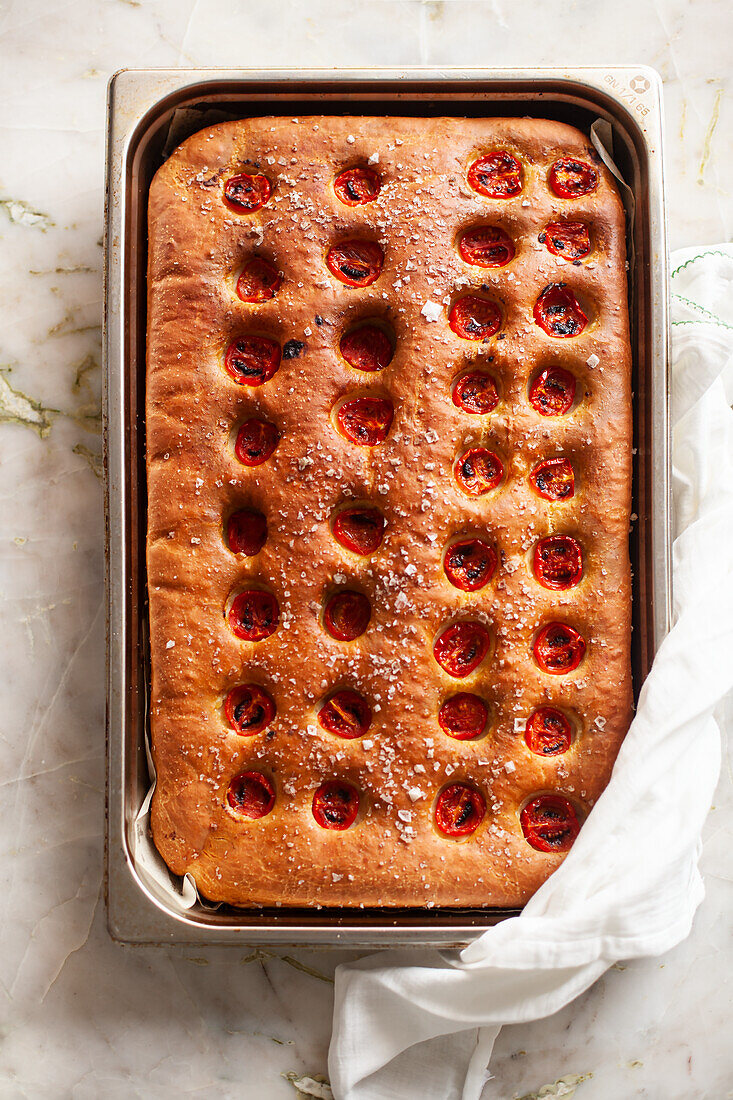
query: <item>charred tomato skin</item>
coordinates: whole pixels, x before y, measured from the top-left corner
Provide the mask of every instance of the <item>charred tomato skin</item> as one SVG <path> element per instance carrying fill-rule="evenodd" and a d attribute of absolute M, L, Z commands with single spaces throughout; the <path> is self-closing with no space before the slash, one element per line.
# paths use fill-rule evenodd
<path fill-rule="evenodd" d="M 533 382 L 529 391 L 529 403 L 541 416 L 556 416 L 565 415 L 572 408 L 576 392 L 576 381 L 574 375 L 564 368 L 555 366 L 543 369 Z"/>
<path fill-rule="evenodd" d="M 346 549 L 361 556 L 368 556 L 376 552 L 381 545 L 385 528 L 385 519 L 380 510 L 374 506 L 356 505 L 342 509 L 334 518 L 332 530 L 335 539 Z"/>
<path fill-rule="evenodd" d="M 539 584 L 550 590 L 563 591 L 577 586 L 583 576 L 583 554 L 582 547 L 576 539 L 567 535 L 552 535 L 539 540 L 535 547 L 533 557 L 533 573 Z"/>
<path fill-rule="evenodd" d="M 488 721 L 489 713 L 488 707 L 482 698 L 472 693 L 461 692 L 445 700 L 441 706 L 438 715 L 438 721 L 441 729 L 449 736 L 457 740 L 469 740 L 479 737 L 484 730 Z"/>
<path fill-rule="evenodd" d="M 450 583 L 460 590 L 470 592 L 479 590 L 489 583 L 495 571 L 497 563 L 497 554 L 485 540 L 475 537 L 462 539 L 451 543 L 446 550 L 444 557 L 444 571 Z"/>
<path fill-rule="evenodd" d="M 458 252 L 466 264 L 483 268 L 492 268 L 503 267 L 511 261 L 515 254 L 515 247 L 512 240 L 505 231 L 497 227 L 485 226 L 464 231 L 458 241 Z"/>
<path fill-rule="evenodd" d="M 578 631 L 564 623 L 552 622 L 547 624 L 538 632 L 533 645 L 533 651 L 536 662 L 543 672 L 556 675 L 561 675 L 573 672 L 580 664 L 586 652 L 586 643 Z"/>
<path fill-rule="evenodd" d="M 378 279 L 381 273 L 384 261 L 384 255 L 380 246 L 375 242 L 366 240 L 352 239 L 331 247 L 326 256 L 326 264 L 332 275 L 347 286 L 353 288 L 361 288 L 368 287 Z"/>
<path fill-rule="evenodd" d="M 569 459 L 560 456 L 541 461 L 534 467 L 529 476 L 530 483 L 539 496 L 548 501 L 565 501 L 570 499 L 574 496 L 575 488 L 575 480 L 573 466 Z"/>
<path fill-rule="evenodd" d="M 448 319 L 451 330 L 462 339 L 474 341 L 484 341 L 495 335 L 501 327 L 502 321 L 502 314 L 497 304 L 490 300 L 477 295 L 467 294 L 457 299 L 450 309 Z"/>
<path fill-rule="evenodd" d="M 235 455 L 244 466 L 253 467 L 263 464 L 274 452 L 280 439 L 280 433 L 278 429 L 273 423 L 256 418 L 250 418 L 241 425 L 238 431 L 235 443 Z"/>
<path fill-rule="evenodd" d="M 385 369 L 391 361 L 394 353 L 392 344 L 386 333 L 378 325 L 367 323 L 345 332 L 340 341 L 340 354 L 352 368 L 365 372 L 374 373 Z"/>
<path fill-rule="evenodd" d="M 259 304 L 271 300 L 276 294 L 282 283 L 282 277 L 279 271 L 269 261 L 255 255 L 244 266 L 237 281 L 236 288 L 237 295 L 241 301 L 250 304 Z"/>
<path fill-rule="evenodd" d="M 267 539 L 268 530 L 266 517 L 260 511 L 249 508 L 242 508 L 230 514 L 226 523 L 226 541 L 229 548 L 233 553 L 240 553 L 251 557 L 257 555 L 262 549 Z"/>
<path fill-rule="evenodd" d="M 228 373 L 236 383 L 253 387 L 259 387 L 272 378 L 279 370 L 282 357 L 281 347 L 276 341 L 269 338 L 255 335 L 245 335 L 232 342 L 226 351 L 224 364 Z"/>
<path fill-rule="evenodd" d="M 354 822 L 358 813 L 359 805 L 359 795 L 355 787 L 349 783 L 338 781 L 327 781 L 320 786 L 314 794 L 312 804 L 312 813 L 319 826 L 326 829 L 341 831 L 348 829 Z"/>
<path fill-rule="evenodd" d="M 357 397 L 341 402 L 335 417 L 342 435 L 357 446 L 376 446 L 383 443 L 389 433 L 394 417 L 394 408 L 390 399 L 375 397 Z"/>
<path fill-rule="evenodd" d="M 563 712 L 554 707 L 548 706 L 543 706 L 534 710 L 527 720 L 524 735 L 525 742 L 530 751 L 541 756 L 552 756 L 562 754 L 569 749 L 572 739 L 572 730 L 571 723 Z"/>
<path fill-rule="evenodd" d="M 227 803 L 237 816 L 254 820 L 269 815 L 275 803 L 275 790 L 272 781 L 263 773 L 252 771 L 239 773 L 231 780 L 227 792 Z"/>
<path fill-rule="evenodd" d="M 520 823 L 526 841 L 538 851 L 547 853 L 566 852 L 572 847 L 580 829 L 580 824 L 574 807 L 566 797 L 558 794 L 545 794 L 534 797 L 520 812 Z"/>
<path fill-rule="evenodd" d="M 472 189 L 483 196 L 493 198 L 512 198 L 522 191 L 522 171 L 520 161 L 506 150 L 496 150 L 475 160 L 470 166 L 467 173 L 468 182 Z"/>
<path fill-rule="evenodd" d="M 463 411 L 472 415 L 486 415 L 494 410 L 499 402 L 499 394 L 494 378 L 489 374 L 483 371 L 470 371 L 457 379 L 452 390 L 452 400 L 454 405 Z"/>
<path fill-rule="evenodd" d="M 484 660 L 491 646 L 491 638 L 488 630 L 482 623 L 471 620 L 462 620 L 449 626 L 442 631 L 434 642 L 433 651 L 436 662 L 446 673 L 456 679 L 463 679 L 470 675 Z"/>
<path fill-rule="evenodd" d="M 585 329 L 588 319 L 576 297 L 563 281 L 546 285 L 538 298 L 533 309 L 534 322 L 549 336 L 555 339 L 567 339 L 579 336 Z"/>
<path fill-rule="evenodd" d="M 228 178 L 224 186 L 224 202 L 233 212 L 249 214 L 256 211 L 266 204 L 272 193 L 272 186 L 266 176 L 260 174 L 241 173 Z"/>
<path fill-rule="evenodd" d="M 482 446 L 470 449 L 459 456 L 454 465 L 454 477 L 459 487 L 466 495 L 476 497 L 482 496 L 498 487 L 504 475 L 503 463 L 495 453 Z"/>
<path fill-rule="evenodd" d="M 238 593 L 233 599 L 227 616 L 229 624 L 236 637 L 249 642 L 259 642 L 271 636 L 277 628 L 279 620 L 279 608 L 278 601 L 272 593 L 261 589 L 250 589 Z"/>
<path fill-rule="evenodd" d="M 256 684 L 243 684 L 232 688 L 227 695 L 224 706 L 225 716 L 231 729 L 244 736 L 253 736 L 261 732 L 273 721 L 276 713 L 276 706 L 268 691 Z"/>
<path fill-rule="evenodd" d="M 330 597 L 325 606 L 323 619 L 325 628 L 332 637 L 340 641 L 352 641 L 361 636 L 367 629 L 371 616 L 371 605 L 369 599 L 363 593 L 351 590 L 341 590 Z"/>
<path fill-rule="evenodd" d="M 573 199 L 592 192 L 596 189 L 598 181 L 598 174 L 595 168 L 586 162 L 573 157 L 562 157 L 551 166 L 548 178 L 551 188 L 558 197 L 568 199 Z"/>
<path fill-rule="evenodd" d="M 437 799 L 435 809 L 435 821 L 438 831 L 447 837 L 458 837 L 467 836 L 476 831 L 485 816 L 486 808 L 485 799 L 476 789 L 466 784 L 454 783 L 443 789 Z"/>
<path fill-rule="evenodd" d="M 352 207 L 366 204 L 374 201 L 377 197 L 381 188 L 381 181 L 378 173 L 369 167 L 353 167 L 343 171 L 335 178 L 333 186 L 337 197 L 343 204 Z"/>
<path fill-rule="evenodd" d="M 317 717 L 319 725 L 328 732 L 345 739 L 353 739 L 361 737 L 367 732 L 371 724 L 372 714 L 370 705 L 362 695 L 350 689 L 342 689 L 332 694 L 319 709 Z"/>

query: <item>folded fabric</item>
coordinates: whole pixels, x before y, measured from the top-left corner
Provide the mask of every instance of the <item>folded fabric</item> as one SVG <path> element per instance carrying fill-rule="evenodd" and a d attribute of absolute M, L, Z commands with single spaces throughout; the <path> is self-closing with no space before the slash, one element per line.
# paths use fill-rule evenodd
<path fill-rule="evenodd" d="M 698 865 L 701 828 L 710 806 L 720 766 L 720 735 L 712 710 L 733 687 L 733 285 L 733 245 L 680 251 L 672 256 L 672 383 L 674 542 L 674 624 L 657 654 L 608 786 L 591 813 L 564 863 L 531 899 L 521 914 L 487 930 L 457 955 L 432 951 L 388 951 L 337 968 L 333 1032 L 329 1060 L 330 1080 L 336 1100 L 480 1100 L 494 1041 L 501 1026 L 551 1015 L 583 992 L 615 961 L 665 952 L 685 938 L 704 893 Z"/>

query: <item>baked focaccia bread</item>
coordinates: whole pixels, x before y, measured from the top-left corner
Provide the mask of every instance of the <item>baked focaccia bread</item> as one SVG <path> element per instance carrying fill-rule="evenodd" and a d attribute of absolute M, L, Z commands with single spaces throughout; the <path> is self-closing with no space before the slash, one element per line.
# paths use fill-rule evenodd
<path fill-rule="evenodd" d="M 582 133 L 561 123 L 531 119 L 323 117 L 247 119 L 210 127 L 189 138 L 161 167 L 150 186 L 147 382 L 148 568 L 151 653 L 151 734 L 157 781 L 152 807 L 153 840 L 174 874 L 191 873 L 203 898 L 238 906 L 520 906 L 559 864 L 605 785 L 631 717 L 629 533 L 632 431 L 624 214 L 614 182 Z"/>

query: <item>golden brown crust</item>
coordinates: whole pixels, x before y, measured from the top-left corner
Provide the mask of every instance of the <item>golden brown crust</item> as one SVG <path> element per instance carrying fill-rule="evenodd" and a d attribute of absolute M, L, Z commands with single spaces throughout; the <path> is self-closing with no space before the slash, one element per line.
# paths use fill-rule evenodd
<path fill-rule="evenodd" d="M 631 469 L 631 396 L 623 210 L 613 181 L 581 133 L 561 123 L 528 119 L 321 118 L 243 120 L 206 129 L 187 140 L 160 169 L 151 185 L 147 394 L 148 552 L 152 669 L 152 739 L 157 778 L 152 814 L 154 841 L 174 873 L 191 873 L 204 897 L 237 905 L 514 906 L 527 900 L 563 857 L 536 851 L 523 839 L 518 813 L 531 794 L 558 790 L 587 812 L 604 787 L 631 717 L 629 524 Z M 223 369 L 223 351 L 243 331 L 303 341 L 305 348 L 260 389 L 237 385 Z M 451 680 L 432 659 L 432 642 L 442 624 L 470 614 L 492 624 L 496 650 L 466 681 Z M 355 447 L 333 429 L 332 404 L 353 389 L 391 395 L 396 417 L 387 441 L 378 448 Z M 448 584 L 440 561 L 449 536 L 485 531 L 500 551 L 499 568 L 487 589 L 467 595 Z M 536 539 L 552 532 L 574 534 L 585 548 L 585 574 L 576 589 L 552 593 L 536 584 L 528 561 Z M 227 599 L 249 579 L 275 592 L 283 615 L 276 634 L 257 644 L 238 642 L 223 617 Z M 376 503 L 388 519 L 382 548 L 370 559 L 351 555 L 330 536 L 331 511 L 351 497 Z M 356 372 L 338 355 L 339 338 L 347 325 L 361 317 L 382 317 L 394 330 L 397 352 L 379 375 Z M 380 241 L 385 251 L 384 271 L 371 288 L 351 290 L 330 276 L 323 259 L 330 244 L 353 235 Z M 487 799 L 487 815 L 476 833 L 460 841 L 445 839 L 433 826 L 434 798 L 447 781 L 474 784 Z M 505 313 L 501 333 L 483 345 L 461 340 L 448 328 L 446 308 L 458 291 L 483 285 Z M 533 322 L 532 307 L 545 284 L 566 281 L 590 312 L 590 324 L 577 339 L 551 340 Z M 373 725 L 364 739 L 340 740 L 316 726 L 315 705 L 339 685 L 362 691 L 375 708 Z M 540 624 L 565 620 L 584 634 L 588 651 L 578 670 L 564 677 L 543 674 L 532 659 L 531 643 Z M 336 643 L 319 625 L 323 596 L 347 580 L 372 601 L 371 627 L 354 643 Z M 514 199 L 486 199 L 467 186 L 466 169 L 477 155 L 500 147 L 513 151 L 524 167 L 524 191 Z M 229 688 L 247 680 L 267 686 L 279 710 L 268 731 L 245 739 L 227 728 L 221 705 Z M 551 701 L 575 715 L 577 735 L 568 753 L 544 758 L 528 751 L 520 727 L 533 707 Z M 504 486 L 486 498 L 468 499 L 454 484 L 451 467 L 458 452 L 488 440 L 508 468 Z M 563 363 L 576 374 L 581 399 L 565 417 L 543 418 L 527 402 L 528 379 L 546 363 Z M 435 720 L 442 699 L 462 689 L 481 693 L 493 707 L 489 733 L 474 742 L 444 736 Z M 486 270 L 464 264 L 455 248 L 458 231 L 474 224 L 501 225 L 516 242 L 516 257 L 504 268 Z M 487 417 L 468 416 L 452 405 L 451 382 L 470 362 L 490 359 L 502 393 L 499 407 Z M 351 780 L 363 794 L 358 823 L 343 832 L 321 829 L 310 812 L 313 790 L 331 778 Z M 263 819 L 241 822 L 225 806 L 229 779 L 244 770 L 263 770 L 276 784 L 276 807 Z M 268 517 L 269 537 L 258 557 L 238 559 L 223 543 L 221 517 L 239 503 L 259 507 Z M 236 461 L 232 429 L 253 413 L 276 421 L 283 437 L 270 461 L 250 470 Z M 537 237 L 556 215 L 589 223 L 594 253 L 577 267 L 552 256 Z M 576 466 L 576 495 L 567 503 L 549 504 L 533 493 L 526 476 L 538 459 L 566 454 Z M 594 194 L 570 201 L 554 197 L 546 182 L 550 164 L 567 153 L 594 161 L 600 182 Z M 277 296 L 261 306 L 244 305 L 235 294 L 236 273 L 254 252 L 272 260 L 285 276 Z M 337 172 L 376 155 L 383 190 L 370 205 L 349 208 L 338 202 L 331 185 Z M 275 186 L 271 201 L 254 214 L 235 214 L 222 201 L 223 180 L 241 170 L 264 172 Z M 428 300 L 442 309 L 434 322 L 421 313 Z"/>

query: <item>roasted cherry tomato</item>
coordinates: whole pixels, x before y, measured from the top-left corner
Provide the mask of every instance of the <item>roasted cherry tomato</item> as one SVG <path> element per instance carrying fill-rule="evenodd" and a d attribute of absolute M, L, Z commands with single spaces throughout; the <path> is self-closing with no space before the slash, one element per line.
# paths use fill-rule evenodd
<path fill-rule="evenodd" d="M 239 816 L 251 819 L 257 819 L 265 816 L 271 812 L 275 801 L 275 792 L 273 784 L 269 778 L 260 772 L 243 772 L 234 777 L 229 786 L 227 793 L 227 801 L 232 810 Z"/>
<path fill-rule="evenodd" d="M 247 556 L 254 556 L 258 554 L 266 542 L 268 530 L 265 516 L 259 511 L 252 509 L 240 509 L 229 516 L 226 529 L 227 535 L 227 545 L 232 552 L 245 554 Z"/>
<path fill-rule="evenodd" d="M 492 579 L 497 563 L 497 555 L 491 546 L 480 538 L 468 538 L 450 544 L 445 552 L 444 561 L 444 570 L 448 579 L 453 586 L 464 591 L 476 591 L 482 588 Z"/>
<path fill-rule="evenodd" d="M 276 713 L 276 705 L 267 691 L 255 684 L 247 684 L 234 687 L 227 695 L 224 708 L 227 720 L 231 728 L 241 735 L 251 736 L 258 734 L 272 722 Z"/>
<path fill-rule="evenodd" d="M 280 434 L 278 428 L 270 422 L 252 418 L 242 424 L 237 435 L 235 445 L 235 453 L 240 462 L 249 467 L 255 467 L 265 462 L 272 454 L 276 448 L 280 438 Z"/>
<path fill-rule="evenodd" d="M 468 264 L 484 268 L 502 267 L 513 259 L 515 252 L 514 244 L 510 237 L 500 228 L 486 226 L 468 230 L 461 236 L 458 246 L 459 253 L 464 261 Z"/>
<path fill-rule="evenodd" d="M 349 287 L 360 288 L 369 286 L 377 280 L 382 271 L 384 256 L 381 247 L 375 242 L 355 239 L 346 241 L 331 248 L 326 257 L 327 266 L 334 276 Z"/>
<path fill-rule="evenodd" d="M 518 160 L 507 151 L 496 151 L 478 159 L 470 166 L 467 176 L 470 186 L 481 195 L 494 198 L 508 198 L 519 194 L 522 189 L 521 166 Z"/>
<path fill-rule="evenodd" d="M 279 621 L 279 605 L 273 593 L 257 589 L 252 589 L 239 593 L 232 602 L 228 614 L 228 619 L 231 629 L 238 638 L 251 642 L 258 642 L 272 635 L 276 629 Z"/>
<path fill-rule="evenodd" d="M 588 319 L 575 296 L 565 283 L 560 282 L 546 286 L 536 302 L 533 311 L 535 323 L 540 326 L 547 335 L 556 338 L 566 338 L 578 336 L 585 329 Z"/>
<path fill-rule="evenodd" d="M 242 173 L 229 178 L 226 182 L 224 189 L 224 198 L 226 203 L 230 208 L 239 213 L 251 213 L 260 209 L 268 200 L 272 192 L 272 188 L 268 179 L 264 175 Z"/>
<path fill-rule="evenodd" d="M 551 622 L 540 630 L 534 641 L 533 652 L 538 665 L 544 672 L 560 675 L 571 672 L 578 667 L 585 653 L 586 645 L 581 635 L 574 629 L 563 623 Z"/>
<path fill-rule="evenodd" d="M 502 319 L 501 311 L 494 302 L 474 295 L 465 295 L 457 300 L 451 308 L 448 319 L 450 328 L 460 337 L 467 340 L 478 341 L 486 340 L 499 331 Z"/>
<path fill-rule="evenodd" d="M 558 416 L 567 413 L 572 406 L 575 397 L 576 383 L 574 375 L 566 369 L 558 367 L 551 367 L 543 370 L 532 383 L 529 393 L 529 401 L 535 410 L 544 416 Z"/>
<path fill-rule="evenodd" d="M 343 434 L 352 443 L 362 446 L 374 446 L 383 443 L 388 434 L 393 420 L 394 412 L 392 402 L 385 398 L 376 398 L 360 397 L 343 402 L 338 410 L 336 419 Z"/>
<path fill-rule="evenodd" d="M 466 495 L 473 496 L 481 496 L 496 488 L 501 482 L 504 472 L 503 464 L 495 453 L 485 448 L 479 447 L 464 452 L 456 461 L 454 468 L 454 476 L 459 486 Z"/>
<path fill-rule="evenodd" d="M 574 496 L 575 485 L 574 472 L 571 462 L 565 457 L 557 457 L 542 461 L 534 467 L 529 476 L 530 482 L 538 494 L 546 500 L 555 501 L 562 501 L 570 499 Z"/>
<path fill-rule="evenodd" d="M 485 728 L 489 712 L 486 703 L 479 697 L 470 693 L 458 693 L 445 701 L 440 708 L 438 715 L 438 721 L 441 728 L 447 735 L 459 740 L 473 739 L 479 736 Z"/>
<path fill-rule="evenodd" d="M 481 623 L 474 621 L 460 621 L 446 628 L 435 641 L 433 650 L 435 659 L 442 669 L 456 679 L 464 678 L 474 671 L 482 662 L 490 649 L 491 641 L 487 628 Z"/>
<path fill-rule="evenodd" d="M 571 743 L 572 732 L 570 722 L 564 713 L 553 707 L 543 706 L 533 711 L 526 724 L 524 738 L 529 749 L 536 754 L 544 756 L 552 756 L 561 754 L 567 751 Z"/>
<path fill-rule="evenodd" d="M 241 337 L 233 342 L 226 351 L 225 362 L 226 370 L 237 383 L 255 387 L 261 386 L 275 375 L 279 369 L 281 360 L 281 348 L 277 342 L 266 337 L 249 335 Z"/>
<path fill-rule="evenodd" d="M 435 819 L 438 830 L 445 836 L 454 837 L 470 835 L 476 830 L 485 816 L 486 806 L 483 796 L 474 788 L 462 783 L 457 783 L 444 788 L 438 797 L 435 810 Z"/>
<path fill-rule="evenodd" d="M 324 612 L 324 624 L 331 636 L 340 641 L 352 641 L 362 635 L 367 628 L 371 617 L 371 605 L 369 599 L 362 593 L 349 590 L 342 590 L 331 596 L 326 605 Z"/>
<path fill-rule="evenodd" d="M 546 794 L 537 796 L 528 803 L 521 812 L 520 821 L 524 837 L 531 846 L 540 852 L 566 852 L 572 847 L 580 828 L 576 812 L 569 800 L 563 796 Z"/>
<path fill-rule="evenodd" d="M 571 199 L 590 193 L 595 190 L 598 180 L 598 175 L 596 169 L 588 163 L 569 157 L 564 157 L 555 162 L 550 169 L 549 176 L 550 185 L 555 194 L 562 198 Z"/>
<path fill-rule="evenodd" d="M 376 507 L 356 505 L 346 508 L 339 512 L 334 519 L 332 528 L 335 539 L 348 550 L 362 556 L 367 556 L 375 552 L 381 544 L 385 527 L 385 518 Z"/>
<path fill-rule="evenodd" d="M 346 739 L 353 739 L 363 736 L 370 727 L 372 715 L 371 709 L 364 697 L 352 690 L 344 689 L 333 694 L 320 709 L 317 716 L 320 726 L 326 731 Z"/>
<path fill-rule="evenodd" d="M 380 371 L 387 367 L 393 358 L 393 349 L 392 344 L 385 332 L 375 324 L 365 324 L 348 332 L 340 340 L 340 351 L 342 356 L 351 367 L 366 372 L 375 372 Z"/>
<path fill-rule="evenodd" d="M 460 377 L 454 385 L 452 393 L 452 399 L 455 406 L 470 414 L 485 415 L 491 412 L 498 405 L 499 396 L 496 384 L 492 376 L 481 371 L 473 371 Z"/>
<path fill-rule="evenodd" d="M 278 270 L 268 261 L 256 255 L 246 263 L 237 281 L 236 290 L 238 297 L 244 302 L 252 304 L 264 303 L 274 297 L 282 282 L 282 277 Z"/>
<path fill-rule="evenodd" d="M 356 167 L 341 172 L 334 181 L 334 191 L 341 202 L 350 207 L 366 204 L 373 201 L 378 196 L 381 186 L 380 176 L 370 168 L 362 168 Z"/>
<path fill-rule="evenodd" d="M 580 222 L 553 222 L 548 224 L 544 232 L 544 241 L 548 250 L 553 254 L 571 261 L 583 258 L 589 254 L 591 247 L 589 232 L 587 226 Z"/>
<path fill-rule="evenodd" d="M 546 588 L 559 591 L 575 587 L 580 581 L 583 571 L 583 553 L 580 544 L 572 536 L 560 535 L 553 535 L 540 540 L 535 547 L 533 558 L 533 572 L 539 583 Z"/>
<path fill-rule="evenodd" d="M 356 789 L 350 784 L 338 781 L 329 781 L 321 785 L 316 791 L 313 798 L 312 809 L 313 815 L 316 821 L 322 828 L 343 831 L 353 824 L 359 810 L 359 795 Z"/>

